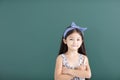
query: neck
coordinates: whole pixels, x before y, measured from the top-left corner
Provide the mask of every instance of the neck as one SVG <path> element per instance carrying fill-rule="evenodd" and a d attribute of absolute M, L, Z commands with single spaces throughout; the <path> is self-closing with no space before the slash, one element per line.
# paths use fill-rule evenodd
<path fill-rule="evenodd" d="M 66 53 L 72 56 L 76 55 L 77 53 L 78 55 L 78 51 L 76 50 L 68 50 Z"/>

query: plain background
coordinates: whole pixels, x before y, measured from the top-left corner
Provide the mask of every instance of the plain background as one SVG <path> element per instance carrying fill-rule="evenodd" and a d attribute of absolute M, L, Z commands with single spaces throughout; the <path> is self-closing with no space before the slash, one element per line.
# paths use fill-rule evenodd
<path fill-rule="evenodd" d="M 92 72 L 92 76 L 91 80 L 107 80 L 105 79 L 114 80 L 120 80 L 120 61 L 119 63 L 120 54 L 120 1 L 118 0 L 82 0 L 0 0 L 0 80 L 53 80 L 54 74 L 55 62 L 59 49 L 62 35 L 66 27 L 68 27 L 71 23 L 73 21 L 78 25 L 82 27 L 87 27 L 88 29 L 84 32 L 85 42 L 86 48 Z"/>

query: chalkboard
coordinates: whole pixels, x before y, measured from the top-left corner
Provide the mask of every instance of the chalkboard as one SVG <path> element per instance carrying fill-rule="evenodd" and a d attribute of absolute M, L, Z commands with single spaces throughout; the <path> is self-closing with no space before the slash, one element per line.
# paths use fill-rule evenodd
<path fill-rule="evenodd" d="M 69 26 L 73 20 L 77 25 L 79 25 L 82 27 L 86 27 L 88 28 L 84 35 L 85 39 L 85 44 L 90 65 L 92 72 L 92 76 L 91 80 L 120 80 L 120 69 L 119 71 L 120 65 L 119 61 L 120 53 L 120 36 L 119 38 L 120 30 L 120 1 L 114 0 L 99 0 L 101 1 L 95 0 L 89 0 L 91 1 L 83 0 L 65 0 L 29 0 L 0 0 L 0 80 L 53 80 L 54 78 L 54 71 L 56 58 L 59 50 L 62 35 L 65 28 Z"/>

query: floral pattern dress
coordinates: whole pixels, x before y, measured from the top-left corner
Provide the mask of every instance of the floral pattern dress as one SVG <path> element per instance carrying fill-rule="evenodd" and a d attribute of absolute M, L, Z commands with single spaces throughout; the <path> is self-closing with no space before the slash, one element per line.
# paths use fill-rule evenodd
<path fill-rule="evenodd" d="M 62 62 L 63 66 L 68 68 L 69 69 L 74 69 L 82 64 L 84 64 L 84 59 L 82 54 L 79 55 L 79 64 L 76 66 L 71 66 L 68 64 L 67 57 L 66 58 L 65 54 L 60 55 L 62 56 Z M 73 77 L 74 78 L 70 80 L 85 80 L 85 78 L 75 77 L 77 76 Z"/>

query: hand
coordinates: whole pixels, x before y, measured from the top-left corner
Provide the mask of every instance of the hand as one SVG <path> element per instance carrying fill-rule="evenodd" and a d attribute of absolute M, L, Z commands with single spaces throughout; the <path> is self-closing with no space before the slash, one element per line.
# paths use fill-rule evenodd
<path fill-rule="evenodd" d="M 71 71 L 73 70 L 66 68 L 68 67 L 63 67 L 62 69 L 62 73 L 65 74 L 72 76 Z"/>
<path fill-rule="evenodd" d="M 62 69 L 62 73 L 68 75 L 72 76 L 70 77 L 75 77 L 73 76 L 71 71 L 73 70 L 71 69 L 66 68 L 68 67 L 63 67 Z"/>
<path fill-rule="evenodd" d="M 65 67 L 62 68 L 62 73 L 64 74 L 68 74 L 69 73 L 69 69 Z"/>
<path fill-rule="evenodd" d="M 78 69 L 79 70 L 86 70 L 86 65 L 83 64 L 79 66 Z"/>

